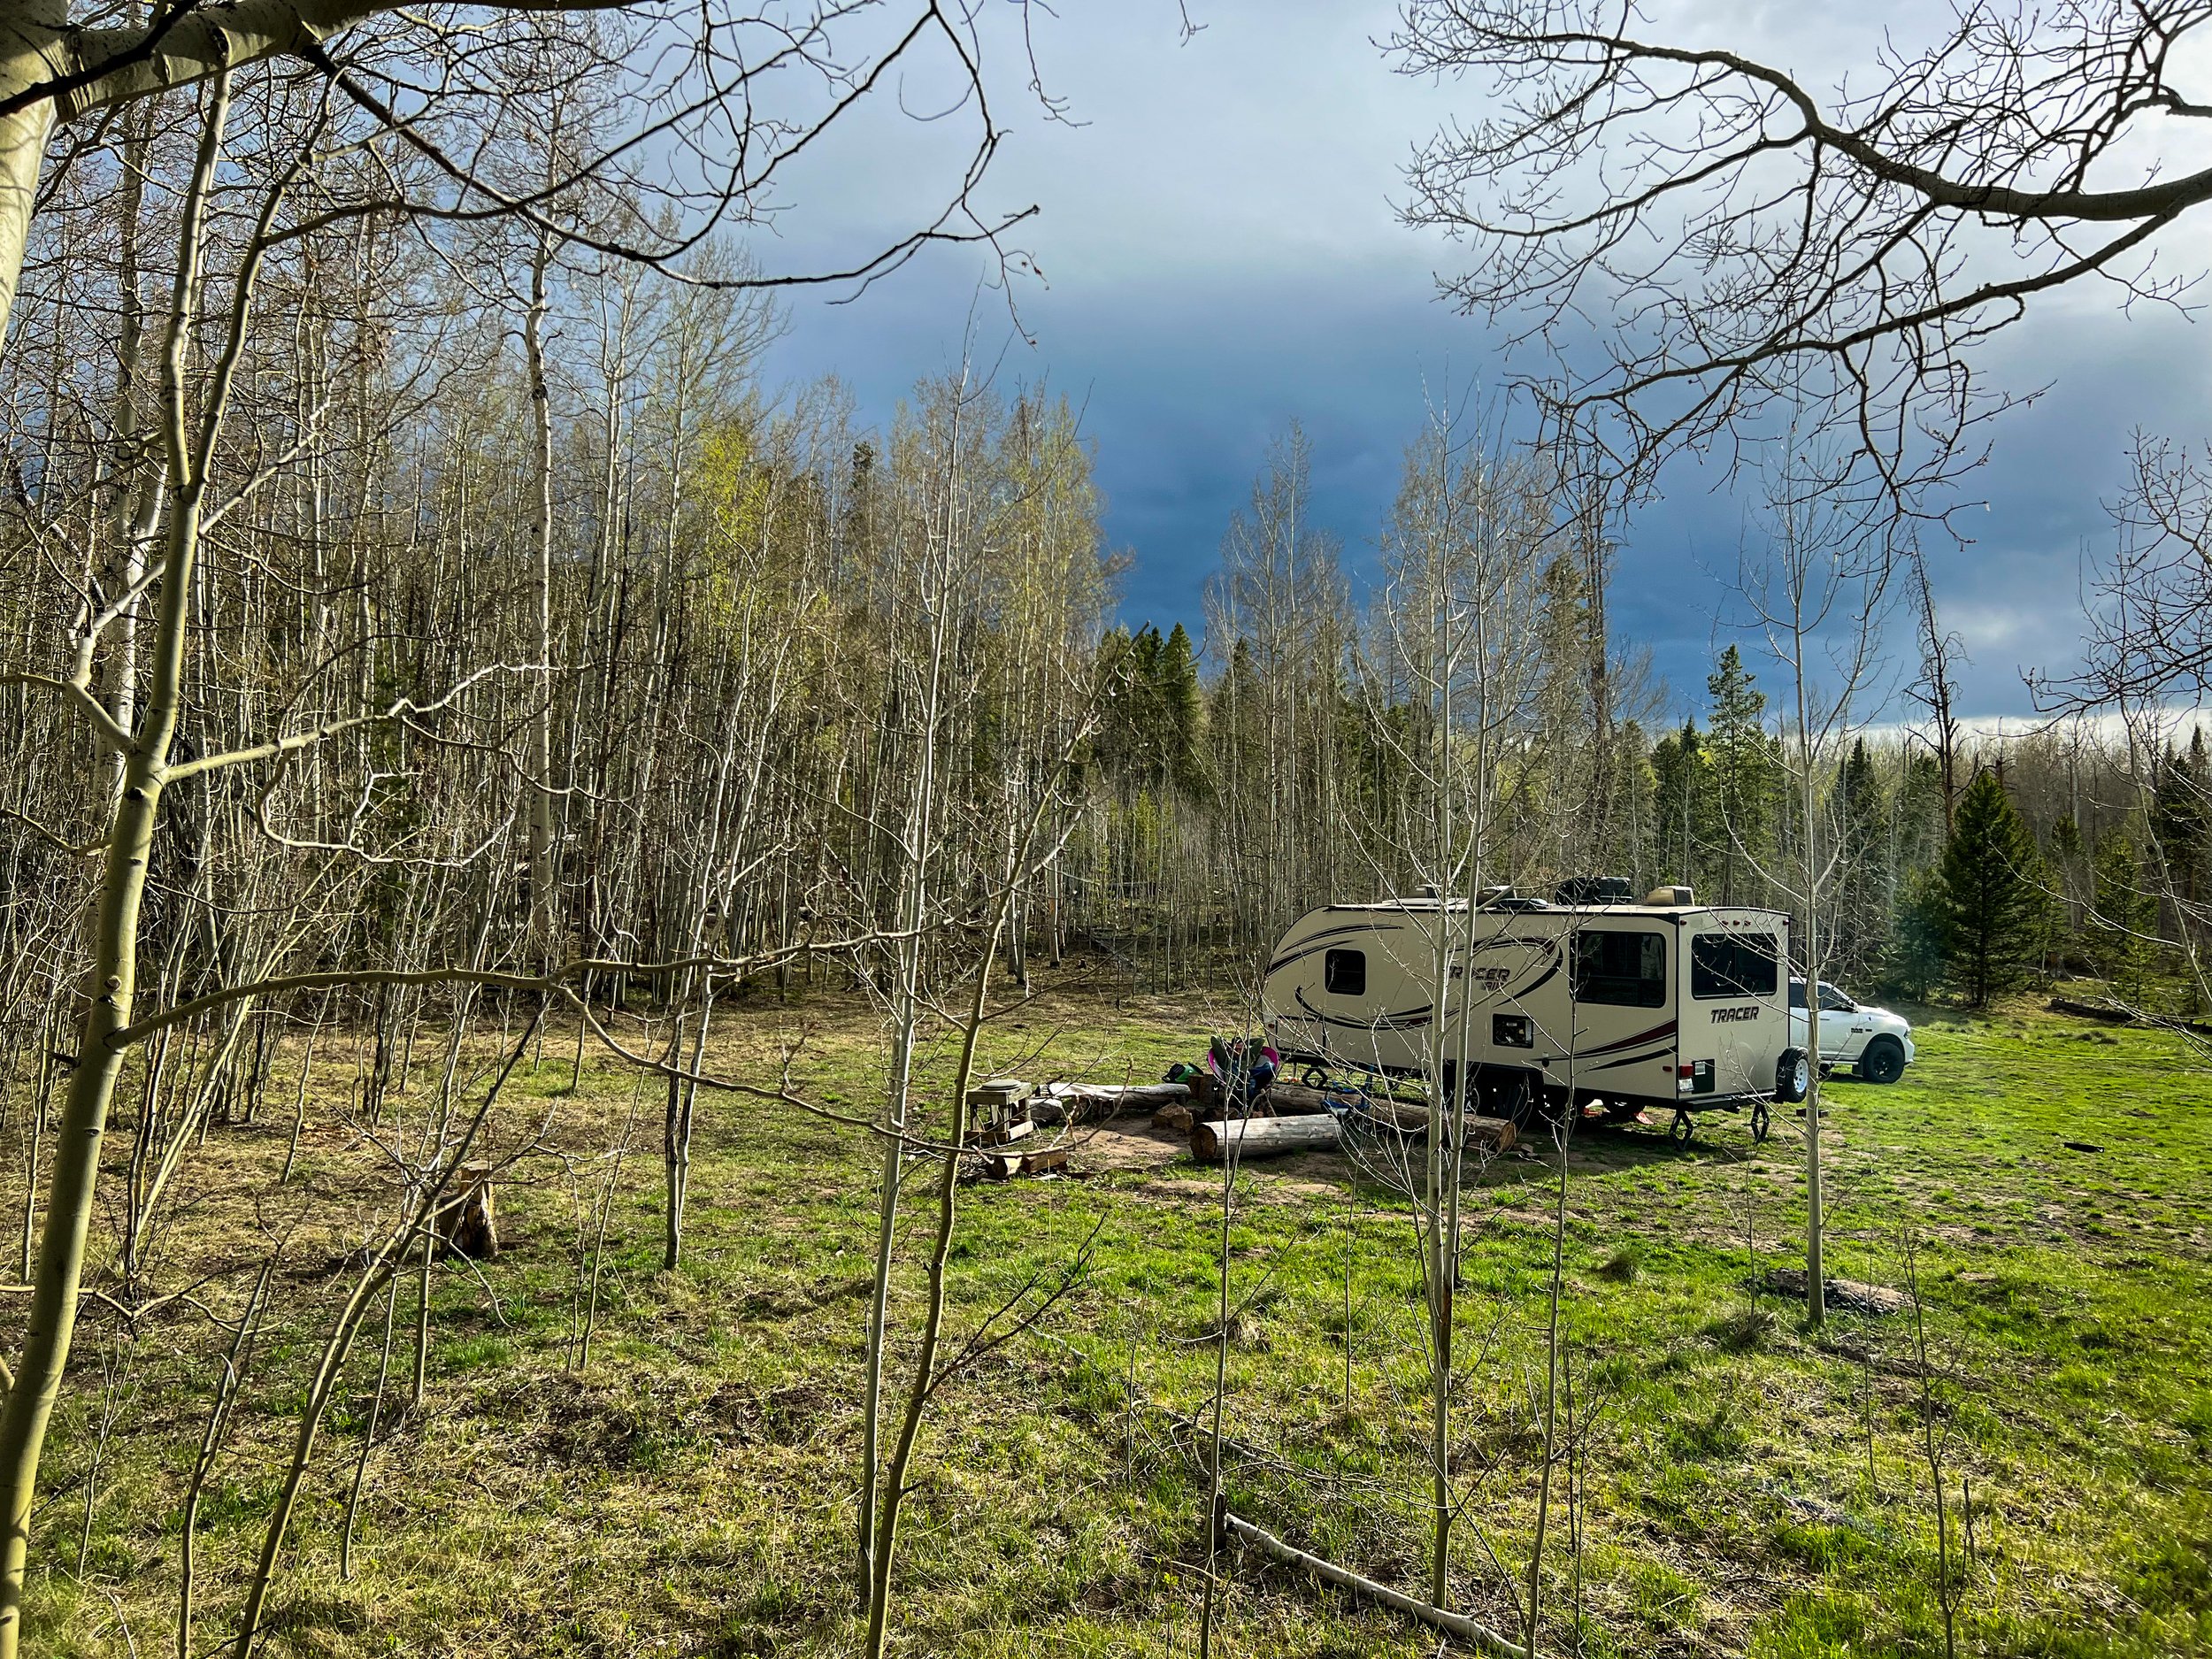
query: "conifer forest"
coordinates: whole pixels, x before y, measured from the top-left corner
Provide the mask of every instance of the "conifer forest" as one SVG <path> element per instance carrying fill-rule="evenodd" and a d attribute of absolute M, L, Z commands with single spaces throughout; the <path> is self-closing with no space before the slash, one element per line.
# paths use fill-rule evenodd
<path fill-rule="evenodd" d="M 0 29 L 0 1655 L 2147 1655 L 2212 1653 L 2212 450 L 2185 425 L 2094 432 L 2116 467 L 2058 585 L 1972 515 L 2062 360 L 2041 319 L 2186 311 L 2201 270 L 2204 8 L 2171 0 L 1957 6 L 1835 57 L 1795 24 L 1575 0 L 1410 0 L 1360 12 L 1376 111 L 1419 96 L 1357 208 L 1423 261 L 1421 313 L 1481 365 L 1478 396 L 1435 381 L 1360 438 L 1320 344 L 1294 411 L 1253 395 L 1233 476 L 1177 541 L 1128 534 L 1110 484 L 1148 463 L 1027 313 L 1056 209 L 1049 167 L 996 188 L 1026 142 L 1086 143 L 1082 94 L 1146 38 L 1171 73 L 1266 76 L 1321 18 L 1208 0 L 1102 28 L 1027 0 L 15 0 Z M 960 272 L 943 349 L 887 398 L 792 355 L 827 316 L 891 316 Z M 1653 591 L 1695 595 L 1697 645 L 1653 626 Z M 1594 1059 L 1651 1041 L 1664 1086 L 1622 1083 Z M 2043 646 L 2009 675 L 1993 591 Z M 1475 966 L 1502 939 L 1538 969 Z"/>

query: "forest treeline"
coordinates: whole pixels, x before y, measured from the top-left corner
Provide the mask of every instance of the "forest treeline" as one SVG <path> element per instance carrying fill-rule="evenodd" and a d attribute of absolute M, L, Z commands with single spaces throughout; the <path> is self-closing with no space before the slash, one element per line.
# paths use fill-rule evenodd
<path fill-rule="evenodd" d="M 757 370 L 780 320 L 763 301 L 565 256 L 541 239 L 469 250 L 508 282 L 456 292 L 420 244 L 356 226 L 302 235 L 265 257 L 211 479 L 177 743 L 182 757 L 246 761 L 173 784 L 151 861 L 145 940 L 165 995 L 372 958 L 391 967 L 758 956 L 770 982 L 826 970 L 801 947 L 893 930 L 902 864 L 891 828 L 935 712 L 947 926 L 977 908 L 1010 828 L 1049 798 L 1055 853 L 1025 880 L 1008 933 L 1011 966 L 1094 952 L 1153 987 L 1232 976 L 1310 905 L 1415 890 L 1437 777 L 1423 746 L 1464 744 L 1409 629 L 1411 565 L 1445 533 L 1495 562 L 1485 709 L 1492 743 L 1466 822 L 1486 880 L 1533 889 L 1585 871 L 1692 885 L 1705 900 L 1790 907 L 1804 833 L 1757 649 L 1729 643 L 1686 718 L 1605 622 L 1612 551 L 1576 491 L 1571 456 L 1502 451 L 1428 428 L 1414 442 L 1367 592 L 1313 516 L 1303 436 L 1282 436 L 1225 532 L 1202 635 L 1113 624 L 1122 557 L 1106 548 L 1092 449 L 1064 399 L 954 372 L 916 388 L 885 433 L 864 430 L 834 380 L 771 396 Z M 1855 734 L 1821 762 L 1828 972 L 1862 986 L 1981 998 L 2032 972 L 2152 975 L 2177 926 L 2159 895 L 2194 895 L 2207 864 L 2204 748 L 2117 752 L 2078 724 L 1943 754 L 1894 727 Z M 42 280 L 25 289 L 5 396 L 18 480 L 1 578 L 12 667 L 65 680 L 72 640 L 113 611 L 81 654 L 89 693 L 127 725 L 142 672 L 134 611 L 150 602 L 165 480 L 145 463 L 158 379 L 143 317 L 157 262 L 119 229 L 110 195 L 127 182 L 91 160 L 69 174 Z M 96 867 L 78 849 L 96 836 L 116 764 L 67 698 L 22 677 L 3 688 L 9 754 L 0 826 L 4 1035 L 12 1066 L 52 1047 Z M 941 707 L 923 695 L 932 613 L 949 621 Z M 881 948 L 833 954 L 836 974 L 876 972 Z M 635 991 L 618 971 L 585 989 L 617 1000 Z M 1992 867 L 2008 872 L 2003 895 L 1969 890 Z M 242 199 L 212 234 L 248 234 Z"/>

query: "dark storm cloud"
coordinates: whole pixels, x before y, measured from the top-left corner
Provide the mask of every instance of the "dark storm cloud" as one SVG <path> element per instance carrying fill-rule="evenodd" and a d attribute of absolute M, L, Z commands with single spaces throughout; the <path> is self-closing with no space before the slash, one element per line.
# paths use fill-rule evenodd
<path fill-rule="evenodd" d="M 977 288 L 984 265 L 968 252 L 934 251 L 849 306 L 800 299 L 776 369 L 793 379 L 835 370 L 879 422 L 918 379 L 956 363 L 967 329 L 1006 382 L 1045 380 L 1083 406 L 1109 502 L 1108 536 L 1134 556 L 1123 608 L 1129 619 L 1194 625 L 1228 515 L 1243 502 L 1270 439 L 1297 419 L 1312 440 L 1316 519 L 1341 537 L 1355 575 L 1365 567 L 1425 397 L 1475 396 L 1501 373 L 1485 329 L 1436 300 L 1435 273 L 1454 268 L 1456 249 L 1398 225 L 1390 206 L 1409 149 L 1449 114 L 1477 114 L 1475 87 L 1432 88 L 1393 76 L 1371 40 L 1391 27 L 1391 7 L 1208 2 L 1193 7 L 1205 31 L 1182 44 L 1173 5 L 1071 6 L 1037 24 L 1043 76 L 1074 125 L 1002 100 L 999 115 L 1012 130 L 987 200 L 1044 210 L 1017 237 L 1044 273 L 1013 293 L 1033 349 L 1016 337 L 1002 296 Z M 1981 360 L 1991 384 L 2047 395 L 1995 426 L 1993 461 L 1970 481 L 1962 545 L 1932 547 L 1943 606 L 1971 651 L 1965 687 L 1978 713 L 2024 712 L 2023 667 L 2062 669 L 2077 650 L 2080 559 L 2110 541 L 2103 500 L 2117 492 L 2131 427 L 2190 439 L 2211 431 L 2201 329 L 2169 311 L 2121 317 L 2112 290 L 2090 288 L 2044 308 Z M 1624 640 L 1645 646 L 1680 702 L 1698 700 L 1747 533 L 1746 504 L 1724 478 L 1682 466 L 1666 480 L 1666 495 L 1624 524 L 1612 616 Z M 783 265 L 887 227 L 956 154 L 950 133 L 899 128 L 873 134 L 864 188 L 808 202 L 774 252 Z M 1794 13 L 1747 6 L 1732 23 L 1784 58 L 1810 49 Z M 926 75 L 917 75 L 909 107 L 926 104 Z"/>

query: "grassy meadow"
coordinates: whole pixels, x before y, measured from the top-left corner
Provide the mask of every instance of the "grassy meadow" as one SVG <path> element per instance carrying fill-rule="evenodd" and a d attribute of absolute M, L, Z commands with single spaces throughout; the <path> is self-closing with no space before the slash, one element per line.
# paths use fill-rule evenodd
<path fill-rule="evenodd" d="M 1934 1423 L 1957 1578 L 1959 1652 L 2079 1655 L 2212 1653 L 2212 1069 L 2176 1038 L 2021 1012 L 1985 1020 L 1928 1012 L 1905 1083 L 1828 1088 L 1832 1274 L 1918 1292 L 1921 1315 L 1832 1313 L 1823 1330 L 1757 1281 L 1801 1260 L 1803 1139 L 1786 1108 L 1765 1146 L 1726 1117 L 1678 1147 L 1657 1126 L 1578 1131 L 1568 1156 L 1561 1317 L 1577 1425 L 1555 1468 L 1544 1566 L 1546 1651 L 1614 1655 L 1944 1653 L 1928 1424 Z M 759 1100 L 703 1096 L 684 1264 L 661 1271 L 660 1086 L 588 1049 L 572 1090 L 573 1033 L 555 1032 L 509 1085 L 492 1121 L 503 1254 L 434 1270 L 423 1401 L 409 1403 L 415 1280 L 403 1281 L 381 1391 L 384 1305 L 364 1323 L 296 1514 L 262 1650 L 273 1654 L 842 1654 L 858 1644 L 850 1586 L 864 1324 L 879 1154 L 851 1128 Z M 1071 1177 L 967 1187 L 952 1258 L 953 1342 L 1024 1287 L 1080 1272 L 1035 1329 L 991 1350 L 936 1397 L 917 1463 L 898 1571 L 894 1648 L 910 1655 L 1194 1654 L 1205 1533 L 1203 1440 L 1215 1371 L 1222 1179 L 1134 1119 L 1080 1138 Z M 342 1112 L 356 1061 L 341 1045 L 316 1063 L 296 1171 L 280 1186 L 299 1066 L 288 1053 L 257 1123 L 215 1128 L 187 1164 L 147 1283 L 173 1300 L 131 1320 L 93 1302 L 54 1432 L 33 1553 L 32 1651 L 116 1655 L 174 1652 L 181 1502 L 235 1317 L 271 1238 L 285 1240 L 270 1306 L 197 1513 L 195 1654 L 218 1648 L 233 1626 L 330 1320 L 398 1192 L 387 1159 L 436 1111 L 434 1033 L 373 1140 Z M 1407 1206 L 1331 1155 L 1244 1168 L 1231 1213 L 1226 1483 L 1235 1511 L 1334 1561 L 1418 1593 L 1426 1561 L 1424 1303 Z M 1469 1205 L 1455 1461 L 1465 1478 L 1454 1604 L 1515 1628 L 1538 1503 L 1540 1398 L 1559 1158 L 1541 1144 L 1487 1167 Z M 1124 1000 L 1073 987 L 1037 998 L 988 1028 L 988 1063 L 1021 1076 L 1149 1080 L 1226 1018 L 1204 1002 Z M 720 1018 L 713 1068 L 764 1079 L 787 1042 L 801 1091 L 832 1111 L 866 1114 L 879 1090 L 883 1033 L 860 1004 L 760 1002 Z M 1249 1655 L 1416 1655 L 1435 1640 L 1256 1557 L 1233 1558 L 1218 1651 Z M 902 1221 L 894 1379 L 910 1363 L 931 1192 L 917 1164 Z M 575 1363 L 603 1196 L 609 1192 L 589 1366 Z M 340 1554 L 356 1471 L 361 1486 L 349 1563 Z"/>

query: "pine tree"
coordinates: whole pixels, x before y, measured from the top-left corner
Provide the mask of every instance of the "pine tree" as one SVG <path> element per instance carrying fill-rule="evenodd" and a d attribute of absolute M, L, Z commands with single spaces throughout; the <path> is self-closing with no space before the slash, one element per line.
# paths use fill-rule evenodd
<path fill-rule="evenodd" d="M 1753 902 L 1763 894 L 1764 884 L 1756 872 L 1771 856 L 1780 770 L 1772 741 L 1762 724 L 1767 698 L 1755 687 L 1755 676 L 1745 670 L 1738 646 L 1727 646 L 1708 683 L 1710 698 L 1709 745 L 1718 819 L 1714 856 L 1719 878 L 1717 902 L 1724 904 Z"/>
<path fill-rule="evenodd" d="M 2212 764 L 2208 757 L 2202 728 L 2194 729 L 2187 755 L 2178 754 L 2170 746 L 2154 766 L 2152 799 L 2148 818 L 2151 854 L 2174 905 L 2177 924 L 2194 916 L 2208 890 L 2207 868 L 2212 858 Z"/>
<path fill-rule="evenodd" d="M 1661 738 L 1651 752 L 1653 819 L 1647 836 L 1655 883 L 1703 886 L 1709 873 L 1709 853 L 1713 834 L 1711 762 L 1694 719 L 1686 721 L 1680 731 Z"/>
<path fill-rule="evenodd" d="M 2085 941 L 2099 974 L 2132 1001 L 2140 999 L 2144 976 L 2154 951 L 2153 936 L 2157 922 L 2158 901 L 2146 877 L 2137 835 L 2132 825 L 2124 824 L 2106 833 L 2097 847 L 2093 866 L 2093 910 L 2085 931 Z"/>
<path fill-rule="evenodd" d="M 1945 840 L 1945 794 L 1941 764 L 1937 756 L 1916 751 L 1906 757 L 1892 803 L 1889 863 L 1901 879 L 1912 871 L 1930 867 L 1939 862 Z"/>
<path fill-rule="evenodd" d="M 1940 866 L 1944 899 L 1944 956 L 1955 980 L 1974 1007 L 1985 1006 L 1993 995 L 2024 981 L 2041 946 L 2047 904 L 2040 858 L 2029 828 L 1993 772 L 1979 772 L 1962 795 Z"/>
<path fill-rule="evenodd" d="M 1157 654 L 1153 685 L 1159 709 L 1159 738 L 1164 750 L 1167 782 L 1187 797 L 1196 798 L 1204 795 L 1206 780 L 1201 748 L 1204 710 L 1194 648 L 1183 624 L 1176 623 Z"/>
<path fill-rule="evenodd" d="M 1891 929 L 1890 810 L 1871 756 L 1862 735 L 1839 769 L 1836 800 L 1839 830 L 1831 960 L 1837 977 L 1861 975 L 1873 969 L 1886 954 Z"/>
<path fill-rule="evenodd" d="M 1945 974 L 1948 914 L 1947 895 L 1940 872 L 1932 866 L 1912 871 L 1902 881 L 1885 974 L 1886 984 L 1914 1001 L 1925 1002 Z"/>

